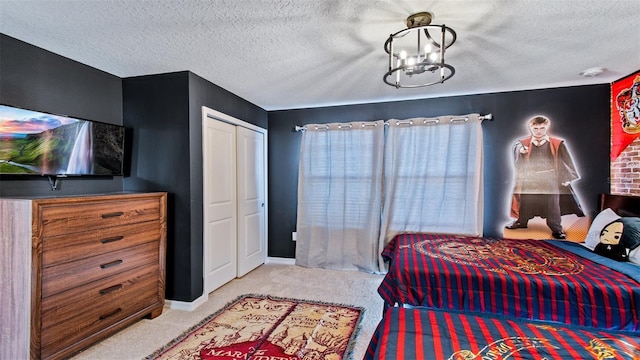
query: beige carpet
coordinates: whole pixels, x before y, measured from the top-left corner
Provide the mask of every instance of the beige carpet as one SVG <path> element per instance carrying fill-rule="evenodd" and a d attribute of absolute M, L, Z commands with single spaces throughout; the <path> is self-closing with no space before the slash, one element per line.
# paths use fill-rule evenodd
<path fill-rule="evenodd" d="M 362 319 L 360 331 L 353 354 L 353 359 L 362 359 L 369 341 L 382 314 L 383 302 L 376 290 L 383 276 L 354 271 L 339 271 L 320 269 L 311 269 L 291 265 L 265 264 L 239 279 L 234 280 L 211 293 L 207 302 L 193 311 L 182 311 L 165 308 L 162 315 L 152 320 L 144 319 L 95 345 L 73 357 L 72 360 L 111 360 L 142 359 L 222 307 L 242 294 L 251 293 L 267 294 L 276 296 L 355 305 L 366 309 Z"/>

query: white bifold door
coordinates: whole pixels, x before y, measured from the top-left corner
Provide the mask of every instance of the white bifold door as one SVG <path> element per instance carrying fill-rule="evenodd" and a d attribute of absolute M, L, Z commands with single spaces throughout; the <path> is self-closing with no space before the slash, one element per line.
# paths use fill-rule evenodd
<path fill-rule="evenodd" d="M 237 127 L 236 138 L 236 154 L 238 217 L 237 252 L 237 277 L 243 276 L 265 262 L 266 253 L 265 238 L 265 186 L 264 135 L 258 132 L 242 127 Z"/>
<path fill-rule="evenodd" d="M 203 108 L 203 203 L 204 289 L 207 294 L 231 280 L 244 275 L 265 262 L 267 253 L 266 244 L 266 130 L 254 126 L 208 108 Z"/>

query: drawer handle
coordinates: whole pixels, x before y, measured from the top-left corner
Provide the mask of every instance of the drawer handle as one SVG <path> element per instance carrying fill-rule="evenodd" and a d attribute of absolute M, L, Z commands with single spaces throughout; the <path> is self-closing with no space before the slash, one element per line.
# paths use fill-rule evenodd
<path fill-rule="evenodd" d="M 123 212 L 112 212 L 114 213 L 110 213 L 102 214 L 101 217 L 104 218 L 118 217 L 123 215 Z"/>
<path fill-rule="evenodd" d="M 122 263 L 124 261 L 120 259 L 121 260 L 116 260 L 108 263 L 102 264 L 99 266 L 103 269 L 104 269 L 118 265 Z"/>
<path fill-rule="evenodd" d="M 102 295 L 104 295 L 117 290 L 121 289 L 123 286 L 122 284 L 118 284 L 101 290 L 98 292 Z"/>
<path fill-rule="evenodd" d="M 98 318 L 101 320 L 103 320 L 116 314 L 122 311 L 122 309 L 120 308 L 118 308 L 113 311 L 109 313 L 102 315 Z"/>
<path fill-rule="evenodd" d="M 113 237 L 101 239 L 101 243 L 104 244 L 117 241 L 124 239 L 124 236 L 117 236 Z"/>

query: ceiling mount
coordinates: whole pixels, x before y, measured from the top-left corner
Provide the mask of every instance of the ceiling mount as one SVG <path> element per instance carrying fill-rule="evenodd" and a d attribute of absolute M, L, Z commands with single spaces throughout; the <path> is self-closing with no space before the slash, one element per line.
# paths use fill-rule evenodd
<path fill-rule="evenodd" d="M 607 69 L 600 67 L 592 67 L 594 68 L 589 68 L 579 73 L 579 75 L 586 77 L 594 77 L 602 74 Z"/>
<path fill-rule="evenodd" d="M 406 20 L 406 24 L 408 28 L 413 28 L 419 26 L 423 26 L 430 25 L 432 20 L 433 16 L 430 12 L 420 12 L 409 16 Z"/>
<path fill-rule="evenodd" d="M 382 80 L 387 84 L 399 88 L 413 88 L 427 86 L 442 83 L 454 75 L 455 69 L 445 62 L 445 50 L 451 46 L 456 40 L 456 34 L 454 30 L 444 25 L 432 25 L 433 14 L 429 12 L 421 12 L 410 15 L 406 20 L 407 28 L 390 35 L 384 45 L 385 50 L 389 56 L 388 69 Z"/>

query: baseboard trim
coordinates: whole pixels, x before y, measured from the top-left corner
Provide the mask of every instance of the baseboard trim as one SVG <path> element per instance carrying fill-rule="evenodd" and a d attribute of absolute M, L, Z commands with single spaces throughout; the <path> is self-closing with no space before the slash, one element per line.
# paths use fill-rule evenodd
<path fill-rule="evenodd" d="M 172 309 L 186 311 L 193 311 L 203 304 L 208 300 L 208 295 L 203 294 L 191 302 L 187 302 L 171 300 L 165 300 L 165 305 Z"/>
<path fill-rule="evenodd" d="M 291 258 L 273 257 L 267 257 L 266 263 L 268 264 L 272 264 L 291 265 L 295 265 L 295 259 Z"/>
<path fill-rule="evenodd" d="M 208 295 L 203 295 L 190 302 L 179 301 L 173 300 L 165 300 L 165 306 L 167 306 L 171 309 L 186 311 L 192 311 L 196 309 L 203 304 L 208 300 Z M 266 262 L 264 263 L 270 264 L 291 265 L 295 265 L 295 259 L 291 258 L 273 257 L 267 257 Z"/>

